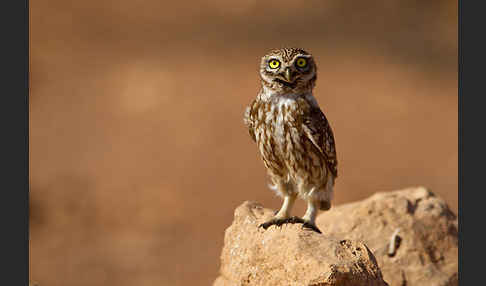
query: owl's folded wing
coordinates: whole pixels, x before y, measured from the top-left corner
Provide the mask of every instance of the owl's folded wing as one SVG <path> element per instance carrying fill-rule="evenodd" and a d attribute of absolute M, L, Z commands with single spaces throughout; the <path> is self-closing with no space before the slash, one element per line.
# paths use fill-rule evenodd
<path fill-rule="evenodd" d="M 254 123 L 253 119 L 251 115 L 252 113 L 251 111 L 254 105 L 254 101 L 246 108 L 244 115 L 244 120 L 243 120 L 248 129 L 250 136 L 252 139 L 252 140 L 256 142 L 256 139 L 254 129 Z"/>
<path fill-rule="evenodd" d="M 324 157 L 328 166 L 335 178 L 338 174 L 337 169 L 337 158 L 334 137 L 333 132 L 325 116 L 322 111 L 318 108 L 311 108 L 304 117 L 303 128 L 305 134 L 320 152 Z"/>

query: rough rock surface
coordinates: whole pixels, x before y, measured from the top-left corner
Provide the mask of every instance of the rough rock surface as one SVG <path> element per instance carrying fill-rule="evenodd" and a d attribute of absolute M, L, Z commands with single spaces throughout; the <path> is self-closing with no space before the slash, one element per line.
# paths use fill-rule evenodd
<path fill-rule="evenodd" d="M 445 286 L 458 285 L 458 223 L 457 218 L 450 210 L 444 200 L 436 196 L 425 188 L 417 187 L 392 192 L 378 193 L 362 201 L 334 207 L 318 216 L 316 223 L 323 233 L 339 239 L 362 240 L 371 249 L 377 260 L 385 281 L 394 286 L 412 286 L 416 285 Z M 394 257 L 388 255 L 391 237 L 398 230 L 399 239 Z"/>
<path fill-rule="evenodd" d="M 246 202 L 236 209 L 233 223 L 225 232 L 225 243 L 221 256 L 220 276 L 214 281 L 214 286 L 234 285 L 382 285 L 401 286 L 427 285 L 434 286 L 449 286 L 458 285 L 458 221 L 445 202 L 423 187 L 416 187 L 392 192 L 378 193 L 362 201 L 336 206 L 318 216 L 317 225 L 324 234 L 301 229 L 299 225 L 285 225 L 281 228 L 271 227 L 266 231 L 256 226 L 273 216 L 273 211 L 253 202 Z M 398 232 L 395 238 L 395 250 L 393 255 L 388 255 L 393 234 Z"/>
<path fill-rule="evenodd" d="M 225 232 L 225 245 L 222 252 L 220 274 L 213 286 L 234 285 L 300 285 L 329 286 L 333 285 L 348 286 L 364 285 L 369 286 L 375 286 L 387 285 L 383 280 L 381 272 L 373 255 L 366 245 L 361 242 L 334 238 L 311 231 L 302 229 L 300 225 L 285 225 L 280 228 L 273 226 L 266 231 L 257 226 L 273 216 L 273 210 L 265 209 L 256 202 L 245 202 L 235 210 L 235 215 L 233 223 Z"/>

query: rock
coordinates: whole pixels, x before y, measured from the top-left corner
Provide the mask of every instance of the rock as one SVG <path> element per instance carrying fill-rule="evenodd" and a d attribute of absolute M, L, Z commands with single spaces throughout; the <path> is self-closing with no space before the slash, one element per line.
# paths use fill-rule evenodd
<path fill-rule="evenodd" d="M 444 200 L 422 187 L 391 192 L 378 193 L 362 201 L 334 207 L 329 211 L 319 215 L 316 224 L 324 234 L 338 239 L 361 240 L 369 247 L 375 256 L 384 278 L 391 286 L 412 286 L 417 285 L 440 286 L 447 286 L 458 285 L 458 223 L 457 218 L 450 210 Z M 398 230 L 397 247 L 393 256 L 388 255 L 392 234 Z"/>
<path fill-rule="evenodd" d="M 330 286 L 334 285 L 347 286 L 363 285 L 368 286 L 386 286 L 382 274 L 372 253 L 362 241 L 337 238 L 333 238 L 328 235 L 323 235 L 307 229 L 302 229 L 300 224 L 290 224 L 277 228 L 273 226 L 266 230 L 257 227 L 258 225 L 271 218 L 274 212 L 254 202 L 245 202 L 235 210 L 233 224 L 225 231 L 224 246 L 221 256 L 220 276 L 214 282 L 213 286 L 236 285 L 299 285 Z"/>

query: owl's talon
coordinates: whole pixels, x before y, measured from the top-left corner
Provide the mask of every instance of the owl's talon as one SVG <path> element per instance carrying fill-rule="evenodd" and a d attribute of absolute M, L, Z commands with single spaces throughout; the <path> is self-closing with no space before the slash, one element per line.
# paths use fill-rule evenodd
<path fill-rule="evenodd" d="M 308 222 L 304 222 L 302 226 L 303 230 L 305 227 L 306 229 L 310 229 L 316 232 L 321 234 L 322 232 L 313 224 Z"/>
<path fill-rule="evenodd" d="M 302 223 L 302 224 L 306 222 L 301 218 L 296 216 L 294 216 L 289 218 L 288 219 L 288 223 L 294 224 L 298 223 Z"/>
<path fill-rule="evenodd" d="M 293 217 L 285 218 L 274 218 L 266 222 L 259 225 L 259 229 L 261 227 L 265 229 L 265 230 L 269 228 L 270 226 L 275 225 L 280 228 L 283 227 L 281 226 L 288 223 L 293 224 L 300 223 L 304 224 L 305 222 L 304 220 L 298 217 L 294 216 Z"/>

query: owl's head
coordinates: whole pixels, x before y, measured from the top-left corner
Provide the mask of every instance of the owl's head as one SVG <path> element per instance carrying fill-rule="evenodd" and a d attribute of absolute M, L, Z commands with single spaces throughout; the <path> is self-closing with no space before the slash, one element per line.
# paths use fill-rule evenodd
<path fill-rule="evenodd" d="M 295 93 L 310 92 L 315 85 L 317 68 L 312 55 L 302 49 L 296 48 L 284 48 L 271 51 L 261 58 L 260 73 L 262 84 L 273 92 L 282 93 Z"/>

